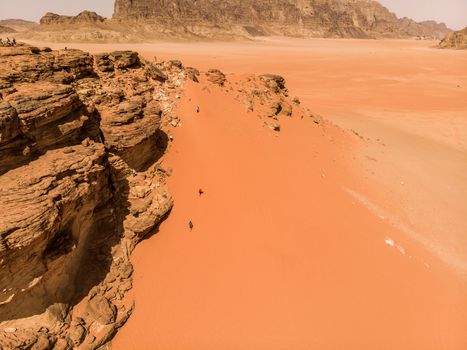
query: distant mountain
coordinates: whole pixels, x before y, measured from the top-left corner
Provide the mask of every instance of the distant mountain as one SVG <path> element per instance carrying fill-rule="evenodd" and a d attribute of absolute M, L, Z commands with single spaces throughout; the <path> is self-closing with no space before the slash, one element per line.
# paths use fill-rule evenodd
<path fill-rule="evenodd" d="M 377 1 L 369 0 L 226 0 L 222 1 L 204 0 L 116 0 L 115 5 L 114 19 L 144 21 L 153 21 L 164 29 L 172 31 L 183 31 L 197 35 L 202 35 L 203 31 L 211 29 L 215 32 L 221 30 L 237 32 L 242 26 L 246 34 L 261 33 L 268 35 L 278 34 L 283 35 L 317 36 L 324 37 L 347 37 L 358 38 L 381 37 L 403 38 L 416 37 L 431 39 L 444 37 L 450 30 L 443 24 L 439 24 L 433 21 L 419 23 L 407 18 L 400 19 Z"/>
<path fill-rule="evenodd" d="M 14 33 L 17 32 L 13 29 L 12 28 L 0 25 L 0 34 L 10 33 Z"/>
<path fill-rule="evenodd" d="M 95 23 L 104 22 L 105 18 L 101 16 L 94 12 L 88 11 L 84 11 L 76 16 L 66 16 L 60 15 L 53 13 L 46 13 L 40 20 L 40 25 L 56 25 L 71 24 L 69 25 L 78 24 L 90 24 Z"/>
<path fill-rule="evenodd" d="M 467 27 L 463 29 L 449 34 L 440 42 L 439 47 L 441 48 L 462 49 L 467 49 Z"/>
<path fill-rule="evenodd" d="M 28 30 L 33 28 L 38 25 L 38 23 L 30 21 L 19 19 L 6 19 L 4 20 L 0 20 L 0 26 L 4 26 L 13 29 L 18 32 L 20 32 Z"/>
<path fill-rule="evenodd" d="M 116 0 L 113 19 L 106 19 L 93 12 L 85 11 L 76 16 L 63 16 L 48 12 L 40 21 L 40 25 L 27 32 L 24 37 L 32 40 L 61 42 L 78 41 L 82 42 L 147 41 L 155 39 L 190 39 L 194 40 L 251 38 L 257 36 L 267 36 L 276 35 L 298 37 L 374 38 L 400 38 L 441 39 L 451 32 L 445 25 L 433 21 L 417 22 L 406 17 L 400 18 L 376 1 L 369 0 L 183 0 Z"/>

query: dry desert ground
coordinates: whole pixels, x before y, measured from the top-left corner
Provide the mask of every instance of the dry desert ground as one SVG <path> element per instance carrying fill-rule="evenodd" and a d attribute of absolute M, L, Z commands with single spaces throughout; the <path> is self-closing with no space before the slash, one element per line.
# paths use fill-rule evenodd
<path fill-rule="evenodd" d="M 173 132 L 174 141 L 163 163 L 174 170 L 167 183 L 176 203 L 172 213 L 155 234 L 140 244 L 132 257 L 135 267 L 133 296 L 137 307 L 131 319 L 114 340 L 114 350 L 147 349 L 193 350 L 236 349 L 348 349 L 467 350 L 467 57 L 466 52 L 434 49 L 435 41 L 290 39 L 273 38 L 254 42 L 163 43 L 141 44 L 74 44 L 70 46 L 96 52 L 124 49 L 134 50 L 151 60 L 179 59 L 186 65 L 205 70 L 216 67 L 227 74 L 228 88 L 208 86 L 205 81 L 189 83 L 176 108 L 183 124 Z M 280 134 L 267 129 L 242 106 L 235 103 L 237 85 L 252 73 L 276 73 L 285 77 L 290 95 L 299 97 L 302 105 L 331 123 L 315 124 L 312 118 L 282 117 Z"/>

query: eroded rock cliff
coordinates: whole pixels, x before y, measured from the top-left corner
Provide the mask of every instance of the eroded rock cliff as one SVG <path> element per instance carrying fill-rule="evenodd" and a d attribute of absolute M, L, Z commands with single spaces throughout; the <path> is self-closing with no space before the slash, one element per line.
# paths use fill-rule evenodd
<path fill-rule="evenodd" d="M 467 27 L 463 29 L 449 34 L 440 42 L 439 46 L 440 48 L 453 49 L 467 49 Z"/>
<path fill-rule="evenodd" d="M 172 1 L 154 0 L 116 0 L 114 18 L 125 20 L 137 20 L 154 21 L 171 31 L 180 26 L 188 33 L 196 35 L 203 35 L 203 31 L 209 33 L 208 27 L 215 33 L 223 30 L 238 33 L 243 32 L 252 36 L 275 34 L 334 37 L 354 37 L 358 38 L 373 37 L 416 37 L 431 38 L 442 37 L 449 32 L 445 25 L 431 22 L 423 22 L 419 23 L 407 18 L 400 19 L 379 3 L 372 0 L 271 0 L 267 1 L 239 0 L 231 0 L 219 2 L 214 2 L 210 0 L 200 0 L 195 2 L 187 0 Z"/>
<path fill-rule="evenodd" d="M 0 209 L 3 214 L 0 218 L 0 349 L 94 349 L 106 342 L 130 315 L 132 307 L 123 303 L 123 296 L 131 287 L 132 268 L 128 257 L 136 243 L 157 226 L 172 207 L 172 200 L 165 187 L 166 170 L 161 167 L 159 160 L 167 148 L 168 138 L 161 125 L 170 112 L 172 95 L 180 86 L 185 72 L 161 71 L 151 63 L 143 62 L 135 52 L 116 52 L 95 57 L 78 50 L 55 51 L 26 46 L 0 48 Z M 162 79 L 153 72 L 160 72 Z"/>

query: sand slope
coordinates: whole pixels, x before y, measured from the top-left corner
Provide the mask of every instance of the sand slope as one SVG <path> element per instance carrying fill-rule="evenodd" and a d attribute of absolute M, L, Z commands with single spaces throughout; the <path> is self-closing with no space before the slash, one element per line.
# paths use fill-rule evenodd
<path fill-rule="evenodd" d="M 285 76 L 292 94 L 299 95 L 303 104 L 356 134 L 350 148 L 346 137 L 329 130 L 321 138 L 319 130 L 299 120 L 285 120 L 280 137 L 274 137 L 253 117 L 215 93 L 207 94 L 193 87 L 184 101 L 183 126 L 175 133 L 175 143 L 167 161 L 175 170 L 170 185 L 177 205 L 160 233 L 140 246 L 135 256 L 137 310 L 114 344 L 116 349 L 218 349 L 299 348 L 314 349 L 466 349 L 467 316 L 466 285 L 467 233 L 467 57 L 464 52 L 434 49 L 437 43 L 407 41 L 323 40 L 278 39 L 248 43 L 166 43 L 118 46 L 141 51 L 147 58 L 170 59 L 175 57 L 204 70 L 214 67 L 233 73 L 277 72 Z M 116 46 L 86 45 L 92 51 L 111 50 Z M 193 103 L 202 105 L 201 113 L 192 119 Z M 196 195 L 199 187 L 207 188 L 202 200 Z M 188 232 L 188 219 L 196 224 L 193 233 Z"/>
<path fill-rule="evenodd" d="M 359 187 L 349 168 L 354 164 L 350 153 L 357 143 L 341 130 L 328 126 L 318 126 L 309 119 L 283 119 L 281 135 L 276 135 L 220 88 L 205 89 L 192 83 L 181 102 L 179 109 L 183 125 L 174 132 L 175 141 L 164 164 L 175 169 L 168 183 L 176 204 L 172 213 L 156 235 L 139 246 L 134 254 L 136 312 L 114 341 L 114 349 L 447 349 L 462 349 L 466 347 L 467 308 L 463 306 L 466 286 L 436 258 L 353 198 L 346 190 Z M 188 226 L 190 219 L 195 226 L 191 232 Z M 206 193 L 199 197 L 199 187 Z M 194 112 L 198 104 L 201 113 Z"/>

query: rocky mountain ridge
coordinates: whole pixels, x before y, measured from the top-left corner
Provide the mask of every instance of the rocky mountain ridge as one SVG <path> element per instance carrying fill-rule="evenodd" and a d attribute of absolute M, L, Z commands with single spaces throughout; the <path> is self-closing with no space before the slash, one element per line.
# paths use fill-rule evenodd
<path fill-rule="evenodd" d="M 431 21 L 418 23 L 408 18 L 399 19 L 377 1 L 369 0 L 288 0 L 252 1 L 229 0 L 220 2 L 214 2 L 210 0 L 201 0 L 194 2 L 186 0 L 169 1 L 155 0 L 116 0 L 115 5 L 114 19 L 155 21 L 162 24 L 169 29 L 181 26 L 186 30 L 195 34 L 203 34 L 196 29 L 202 27 L 208 27 L 225 26 L 226 31 L 242 28 L 250 34 L 307 36 L 368 38 L 373 37 L 408 37 L 441 38 L 450 31 L 444 24 L 437 24 Z"/>
<path fill-rule="evenodd" d="M 46 13 L 40 20 L 40 25 L 74 25 L 96 23 L 100 23 L 104 22 L 105 18 L 101 16 L 94 12 L 88 11 L 84 11 L 75 16 L 68 16 L 60 15 L 53 13 Z"/>
<path fill-rule="evenodd" d="M 73 17 L 47 13 L 41 20 L 41 25 L 26 33 L 24 38 L 40 41 L 120 42 L 137 41 L 148 41 L 158 39 L 183 39 L 198 40 L 221 39 L 250 39 L 255 37 L 276 35 L 298 37 L 372 38 L 402 38 L 441 39 L 450 31 L 445 24 L 428 21 L 418 23 L 408 18 L 399 18 L 375 0 L 228 0 L 224 1 L 200 0 L 195 2 L 187 0 L 116 0 L 113 19 L 105 19 L 93 12 L 85 11 Z"/>

